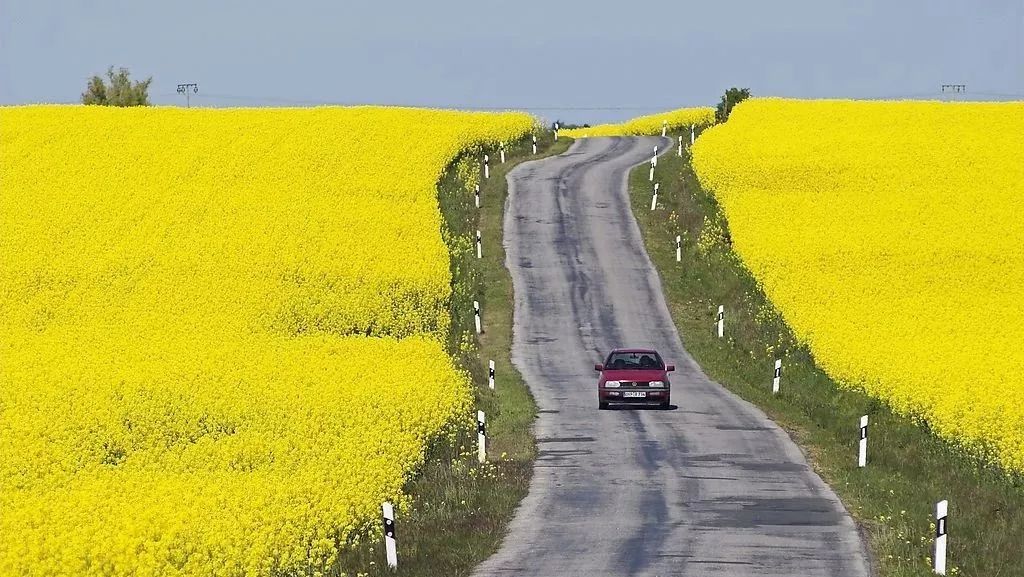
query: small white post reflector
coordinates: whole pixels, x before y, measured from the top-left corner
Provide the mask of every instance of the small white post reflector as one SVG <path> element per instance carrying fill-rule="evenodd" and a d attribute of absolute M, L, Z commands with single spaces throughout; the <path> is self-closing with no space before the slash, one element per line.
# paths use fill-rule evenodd
<path fill-rule="evenodd" d="M 486 462 L 486 428 L 485 413 L 482 411 L 478 411 L 477 414 L 478 449 L 478 460 L 481 464 Z"/>
<path fill-rule="evenodd" d="M 681 236 L 677 234 L 676 239 L 676 260 L 677 262 L 681 262 Z"/>
<path fill-rule="evenodd" d="M 554 140 L 557 141 L 558 137 L 559 126 L 558 122 L 554 122 Z"/>
<path fill-rule="evenodd" d="M 653 182 L 654 173 L 655 169 L 655 164 L 653 158 L 652 159 L 650 163 L 649 176 L 649 182 Z"/>
<path fill-rule="evenodd" d="M 936 528 L 934 566 L 934 573 L 941 575 L 946 575 L 946 569 L 947 538 L 948 526 L 948 500 L 942 500 L 936 504 L 935 524 Z"/>
<path fill-rule="evenodd" d="M 536 135 L 534 135 L 532 141 L 533 139 L 532 151 L 535 156 L 537 153 L 537 139 Z"/>
<path fill-rule="evenodd" d="M 862 468 L 866 467 L 867 457 L 867 446 L 868 424 L 868 416 L 866 415 L 861 417 L 859 431 L 859 445 L 858 466 Z"/>
<path fill-rule="evenodd" d="M 679 134 L 678 139 L 678 156 L 681 157 L 683 156 L 683 136 Z"/>
<path fill-rule="evenodd" d="M 480 259 L 482 258 L 482 238 L 481 233 L 478 229 L 476 232 L 476 250 L 477 258 Z"/>
<path fill-rule="evenodd" d="M 489 156 L 485 154 L 484 159 L 484 175 L 485 179 L 489 179 Z"/>
<path fill-rule="evenodd" d="M 475 326 L 477 334 L 482 334 L 482 329 L 480 311 L 480 306 L 478 301 L 473 301 L 475 321 Z"/>
<path fill-rule="evenodd" d="M 654 188 L 654 192 L 652 198 L 651 207 L 651 211 L 656 210 L 658 193 L 659 185 L 661 183 L 655 183 Z"/>
<path fill-rule="evenodd" d="M 695 126 L 691 123 L 690 140 L 691 145 L 694 143 L 695 139 Z"/>
<path fill-rule="evenodd" d="M 773 394 L 777 394 L 780 389 L 781 374 L 781 370 L 782 366 L 781 359 L 776 359 L 775 364 L 773 381 L 772 390 Z"/>
<path fill-rule="evenodd" d="M 500 148 L 500 161 L 503 165 L 506 161 L 505 156 L 505 151 L 504 142 L 502 142 Z"/>
<path fill-rule="evenodd" d="M 475 204 L 476 208 L 480 208 L 480 188 L 478 183 L 475 187 Z"/>
<path fill-rule="evenodd" d="M 720 305 L 718 309 L 717 318 L 717 334 L 720 339 L 724 336 L 724 305 Z"/>
<path fill-rule="evenodd" d="M 385 501 L 382 505 L 382 513 L 384 529 L 384 533 L 386 557 L 386 561 L 389 568 L 397 568 L 397 556 L 395 530 L 394 509 L 392 503 Z"/>
<path fill-rule="evenodd" d="M 495 387 L 495 363 L 492 359 L 489 362 L 488 382 L 489 388 L 493 390 Z"/>
<path fill-rule="evenodd" d="M 665 137 L 667 133 L 667 120 L 663 120 L 662 132 L 661 137 Z"/>

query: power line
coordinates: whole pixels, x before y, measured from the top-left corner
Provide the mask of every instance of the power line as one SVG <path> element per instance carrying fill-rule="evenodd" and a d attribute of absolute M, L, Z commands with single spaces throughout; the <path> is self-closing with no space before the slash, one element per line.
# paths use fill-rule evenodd
<path fill-rule="evenodd" d="M 432 108 L 480 111 L 523 110 L 538 111 L 663 111 L 678 108 L 679 104 L 673 104 L 657 106 L 644 105 L 638 106 L 601 106 L 555 105 L 523 106 L 519 105 L 499 106 L 485 106 L 461 104 L 423 104 L 350 102 L 323 100 L 297 99 L 261 96 L 250 96 L 208 93 L 195 96 L 200 100 L 230 100 L 298 105 L 371 106 L 384 106 L 414 108 Z M 161 96 L 170 96 L 168 93 Z"/>
<path fill-rule="evenodd" d="M 441 109 L 479 111 L 503 111 L 507 110 L 583 112 L 592 111 L 611 111 L 656 112 L 672 110 L 681 107 L 679 103 L 656 106 L 645 105 L 611 106 L 554 105 L 548 104 L 533 106 L 512 105 L 500 106 L 484 106 L 461 104 L 428 104 L 349 102 L 327 100 L 295 99 L 278 97 L 233 95 L 204 93 L 194 95 L 197 100 L 204 101 L 229 100 L 255 103 L 292 105 L 297 106 L 383 106 L 428 109 Z M 945 100 L 951 98 L 954 93 L 937 91 L 880 95 L 837 95 L 812 97 L 774 94 L 765 96 L 805 100 L 810 99 L 891 100 L 907 100 L 918 99 Z M 955 92 L 957 97 L 981 96 L 995 99 L 1012 100 L 1024 100 L 1024 93 L 966 90 Z M 160 93 L 162 97 L 175 98 L 181 95 L 180 91 L 178 94 Z M 68 104 L 78 103 L 69 100 Z"/>
<path fill-rule="evenodd" d="M 194 83 L 186 83 L 182 84 L 177 84 L 177 93 L 182 94 L 186 96 L 186 108 L 190 107 L 190 103 L 189 92 L 190 90 L 195 93 L 198 93 L 198 84 Z"/>
<path fill-rule="evenodd" d="M 808 97 L 804 96 L 770 95 L 774 97 L 804 100 L 831 99 L 856 100 L 913 100 L 917 99 L 928 100 L 952 100 L 955 96 L 958 101 L 971 96 L 981 96 L 1009 100 L 1024 99 L 1024 94 L 1018 93 L 1006 93 L 969 90 L 954 92 L 933 91 L 928 92 L 876 95 L 859 95 L 855 96 L 843 95 Z"/>
<path fill-rule="evenodd" d="M 1007 93 L 985 92 L 980 92 L 972 91 L 967 94 L 973 94 L 1003 98 L 1024 99 L 1024 93 Z"/>
<path fill-rule="evenodd" d="M 635 112 L 656 112 L 672 110 L 680 107 L 679 103 L 656 106 L 645 105 L 595 106 L 541 104 L 534 106 L 511 105 L 507 106 L 485 106 L 461 104 L 425 104 L 350 102 L 326 100 L 288 98 L 269 96 L 250 96 L 213 93 L 195 94 L 198 101 L 234 101 L 256 103 L 271 105 L 277 104 L 295 106 L 378 106 L 429 109 L 441 109 L 475 111 L 496 111 L 517 110 L 537 112 L 553 111 L 576 112 L 614 111 Z M 911 100 L 915 99 L 948 100 L 952 97 L 952 93 L 939 91 L 883 95 L 849 96 L 835 96 L 826 98 L 861 100 Z M 1013 100 L 1024 99 L 1024 94 L 976 91 L 956 90 L 957 99 L 974 96 Z M 799 96 L 772 95 L 784 98 L 809 99 Z M 165 97 L 178 96 L 164 93 Z"/>

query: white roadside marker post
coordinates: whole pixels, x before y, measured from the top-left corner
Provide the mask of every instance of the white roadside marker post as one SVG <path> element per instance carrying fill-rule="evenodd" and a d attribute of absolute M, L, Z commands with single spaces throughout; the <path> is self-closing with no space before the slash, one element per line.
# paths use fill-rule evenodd
<path fill-rule="evenodd" d="M 554 122 L 554 140 L 556 141 L 558 140 L 558 136 L 559 126 L 558 122 Z"/>
<path fill-rule="evenodd" d="M 934 558 L 934 573 L 941 575 L 946 575 L 946 559 L 947 541 L 948 523 L 947 519 L 948 509 L 948 500 L 942 500 L 936 504 L 936 509 L 935 520 L 936 530 Z"/>
<path fill-rule="evenodd" d="M 652 162 L 656 167 L 657 163 L 658 151 L 658 146 L 656 145 L 655 144 L 652 158 Z"/>
<path fill-rule="evenodd" d="M 533 142 L 532 147 L 532 152 L 535 156 L 537 153 L 537 139 L 536 135 L 534 135 L 532 141 Z"/>
<path fill-rule="evenodd" d="M 652 197 L 651 208 L 652 211 L 656 210 L 658 193 L 659 185 L 661 183 L 655 183 L 654 188 L 654 192 Z"/>
<path fill-rule="evenodd" d="M 782 367 L 781 359 L 776 359 L 775 364 L 773 381 L 772 390 L 773 394 L 777 394 L 780 390 L 780 386 Z"/>
<path fill-rule="evenodd" d="M 649 177 L 649 182 L 653 182 L 655 166 L 655 160 L 653 157 L 650 162 Z"/>
<path fill-rule="evenodd" d="M 476 208 L 480 208 L 480 188 L 478 183 L 475 187 L 475 204 Z"/>
<path fill-rule="evenodd" d="M 490 389 L 493 390 L 495 389 L 495 363 L 492 359 L 489 362 L 489 369 L 488 384 Z"/>
<path fill-rule="evenodd" d="M 859 445 L 858 466 L 862 468 L 866 467 L 867 459 L 867 447 L 868 425 L 868 416 L 866 415 L 861 417 L 860 421 L 859 436 Z"/>
<path fill-rule="evenodd" d="M 724 334 L 724 305 L 720 305 L 718 309 L 717 318 L 717 334 L 719 338 L 723 338 Z"/>
<path fill-rule="evenodd" d="M 478 301 L 473 301 L 475 321 L 475 326 L 477 334 L 481 334 L 483 332 L 482 329 L 480 311 L 480 306 Z"/>
<path fill-rule="evenodd" d="M 678 139 L 678 156 L 681 157 L 683 156 L 683 136 L 679 134 Z"/>
<path fill-rule="evenodd" d="M 478 461 L 482 464 L 486 462 L 486 428 L 485 413 L 482 411 L 477 411 L 478 453 Z"/>
<path fill-rule="evenodd" d="M 662 130 L 661 137 L 665 137 L 667 133 L 667 120 L 663 120 Z"/>
<path fill-rule="evenodd" d="M 480 230 L 476 230 L 476 250 L 477 258 L 480 259 L 482 258 L 482 238 Z"/>
<path fill-rule="evenodd" d="M 386 557 L 386 561 L 389 568 L 393 569 L 397 568 L 397 555 L 395 535 L 394 509 L 392 503 L 385 501 L 382 505 L 382 513 L 384 529 L 384 533 Z"/>
<path fill-rule="evenodd" d="M 501 163 L 505 165 L 505 144 L 503 141 L 501 144 Z"/>
<path fill-rule="evenodd" d="M 690 136 L 690 145 L 694 144 L 695 138 L 695 127 L 692 123 L 691 125 Z"/>
<path fill-rule="evenodd" d="M 484 159 L 484 175 L 485 179 L 489 179 L 489 156 L 485 154 Z"/>
<path fill-rule="evenodd" d="M 676 262 L 681 262 L 681 236 L 677 234 L 676 239 Z"/>

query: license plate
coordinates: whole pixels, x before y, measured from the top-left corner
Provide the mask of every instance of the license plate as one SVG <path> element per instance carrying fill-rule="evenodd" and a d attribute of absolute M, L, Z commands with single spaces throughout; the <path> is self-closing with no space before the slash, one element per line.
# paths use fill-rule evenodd
<path fill-rule="evenodd" d="M 646 398 L 646 392 L 642 391 L 626 391 L 622 393 L 624 398 Z"/>

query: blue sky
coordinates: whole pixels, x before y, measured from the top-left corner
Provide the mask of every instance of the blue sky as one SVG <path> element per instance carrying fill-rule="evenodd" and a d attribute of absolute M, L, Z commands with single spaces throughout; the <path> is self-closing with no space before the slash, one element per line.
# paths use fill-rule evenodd
<path fill-rule="evenodd" d="M 0 0 L 0 103 L 76 102 L 89 77 L 112 65 L 128 67 L 136 76 L 154 76 L 151 97 L 155 104 L 184 104 L 175 86 L 186 81 L 200 84 L 194 106 L 282 106 L 324 103 L 369 103 L 467 107 L 524 107 L 550 119 L 593 122 L 617 120 L 660 109 L 713 103 L 728 86 L 746 86 L 758 95 L 873 98 L 938 97 L 941 83 L 967 84 L 970 99 L 1024 98 L 1024 0 L 735 0 L 728 2 L 553 0 L 415 2 L 130 0 Z"/>

